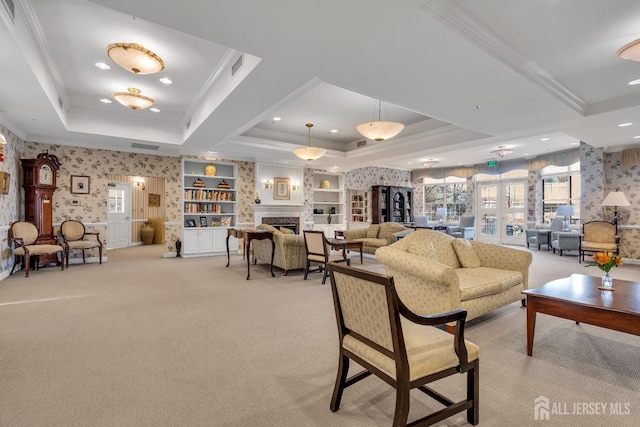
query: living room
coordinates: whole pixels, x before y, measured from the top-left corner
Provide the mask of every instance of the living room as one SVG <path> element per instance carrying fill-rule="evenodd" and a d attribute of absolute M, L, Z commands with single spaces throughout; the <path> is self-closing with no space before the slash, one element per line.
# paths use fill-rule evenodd
<path fill-rule="evenodd" d="M 345 403 L 348 414 L 333 421 L 328 409 L 327 379 L 335 374 L 335 353 L 315 367 L 307 361 L 327 347 L 337 345 L 330 293 L 315 275 L 303 282 L 298 270 L 285 279 L 281 270 L 271 282 L 263 265 L 252 267 L 252 280 L 246 283 L 239 250 L 227 269 L 221 256 L 174 260 L 186 229 L 184 211 L 185 161 L 233 164 L 236 169 L 234 227 L 255 226 L 255 205 L 300 205 L 303 229 L 325 221 L 328 213 L 314 214 L 315 175 L 339 174 L 343 191 L 369 191 L 378 184 L 412 188 L 414 216 L 425 214 L 425 180 L 462 179 L 468 190 L 466 210 L 479 216 L 478 174 L 525 173 L 526 205 L 523 221 L 530 228 L 544 221 L 543 168 L 580 164 L 579 223 L 611 219 L 613 208 L 601 206 L 608 193 L 623 190 L 631 205 L 619 208 L 620 251 L 626 265 L 612 271 L 616 279 L 635 280 L 640 259 L 640 202 L 637 117 L 640 104 L 637 63 L 618 58 L 615 51 L 640 34 L 624 17 L 640 15 L 640 6 L 624 0 L 606 7 L 595 1 L 564 8 L 559 5 L 522 5 L 524 12 L 506 2 L 487 8 L 468 1 L 431 1 L 397 5 L 375 2 L 269 5 L 258 2 L 235 4 L 188 2 L 180 10 L 148 1 L 3 1 L 1 33 L 4 41 L 0 127 L 6 194 L 0 194 L 0 288 L 1 303 L 14 310 L 21 301 L 55 298 L 83 301 L 83 285 L 101 277 L 87 292 L 101 294 L 93 309 L 123 330 L 133 327 L 99 307 L 110 302 L 106 286 L 119 280 L 112 270 L 126 271 L 131 276 L 114 288 L 123 299 L 114 304 L 129 319 L 136 319 L 136 307 L 125 313 L 127 287 L 143 283 L 134 299 L 143 308 L 145 290 L 156 303 L 142 330 L 149 334 L 151 321 L 162 316 L 156 309 L 176 297 L 168 287 L 184 282 L 193 292 L 179 305 L 187 310 L 199 292 L 210 293 L 197 282 L 224 283 L 224 303 L 214 302 L 222 314 L 194 324 L 205 331 L 213 327 L 230 354 L 220 355 L 219 371 L 228 364 L 247 371 L 237 381 L 248 388 L 257 370 L 229 359 L 242 345 L 216 329 L 220 324 L 237 331 L 272 359 L 277 356 L 278 336 L 267 335 L 275 344 L 259 341 L 257 330 L 285 330 L 296 315 L 309 316 L 294 302 L 297 290 L 305 294 L 299 305 L 309 308 L 316 298 L 323 302 L 312 311 L 321 320 L 303 324 L 323 337 L 306 341 L 302 360 L 285 351 L 291 370 L 303 369 L 305 380 L 286 370 L 287 363 L 273 365 L 283 385 L 322 377 L 321 386 L 296 389 L 302 395 L 318 394 L 322 399 L 295 406 L 289 395 L 283 418 L 271 412 L 263 425 L 387 425 L 393 410 L 393 393 L 386 388 L 364 389 L 355 402 Z M 102 267 L 92 251 L 85 267 L 77 253 L 69 269 L 44 268 L 25 279 L 21 270 L 8 277 L 15 262 L 9 240 L 9 224 L 25 218 L 22 159 L 33 159 L 45 152 L 60 159 L 51 211 L 54 228 L 67 219 L 77 219 L 109 242 L 108 193 L 111 175 L 164 179 L 161 197 L 163 243 L 143 253 L 131 252 L 143 271 L 124 270 L 128 258 L 117 251 L 104 251 Z M 581 401 L 637 402 L 638 376 L 632 362 L 638 337 L 583 326 L 568 353 L 585 373 L 578 372 L 556 347 L 557 337 L 541 332 L 542 350 L 529 362 L 524 342 L 525 310 L 512 304 L 471 325 L 470 333 L 485 354 L 497 357 L 505 345 L 520 369 L 550 374 L 532 384 L 518 376 L 500 377 L 498 362 L 484 369 L 491 381 L 480 380 L 483 392 L 500 396 L 523 391 L 523 383 L 545 396 L 544 381 L 575 383 L 566 394 L 556 393 L 555 398 L 571 404 Z M 162 56 L 173 84 L 163 86 L 140 74 L 110 82 L 93 64 L 98 60 L 110 63 L 104 47 L 117 41 L 138 41 Z M 236 384 L 232 388 L 237 399 L 220 399 L 213 414 L 199 409 L 187 417 L 189 403 L 179 403 L 185 412 L 154 420 L 161 424 L 211 425 L 211 418 L 220 415 L 220 425 L 260 424 L 259 413 L 275 402 L 254 392 L 240 393 Z M 533 247 L 532 276 L 536 285 L 573 273 L 597 273 L 578 264 L 575 256 L 559 256 Z M 510 419 L 499 412 L 515 411 L 519 423 L 533 423 L 533 402 L 522 400 L 483 407 L 482 424 L 502 425 Z M 360 137 L 354 128 L 372 118 L 403 121 L 406 130 L 382 142 Z M 155 100 L 158 113 L 100 101 L 135 84 Z M 12 340 L 25 353 L 33 348 L 18 335 L 30 312 L 22 312 L 16 322 L 5 310 Z M 263 181 L 290 177 L 290 199 L 273 200 L 274 188 Z M 310 145 L 328 150 L 323 157 L 309 162 L 296 157 L 292 150 Z M 240 57 L 243 61 L 228 88 L 217 86 L 216 71 L 231 69 Z M 146 405 L 144 414 L 126 411 L 125 423 L 146 425 L 157 405 Z M 233 295 L 238 289 L 250 306 L 273 302 L 257 319 Z M 80 409 L 75 424 L 109 425 L 105 413 L 92 420 Z M 65 369 L 50 377 L 64 396 L 74 386 L 64 381 Z M 577 328 L 554 320 L 548 330 L 567 337 Z M 251 398 L 263 404 L 247 418 L 230 414 L 244 411 Z M 143 358 L 162 347 L 161 333 L 137 357 Z M 609 368 L 618 383 L 597 396 Z M 621 418 L 589 418 L 593 425 L 631 422 Z M 173 339 L 190 330 L 178 314 Z M 545 36 L 529 37 L 551 15 L 559 22 L 545 24 Z M 74 176 L 87 180 L 87 192 L 73 191 Z M 153 277 L 158 288 L 144 283 L 146 269 L 164 273 Z M 121 332 L 101 325 L 99 337 L 105 340 Z M 586 419 L 568 415 L 555 421 L 578 425 Z M 593 29 L 592 47 L 583 45 L 584 27 Z M 503 158 L 490 154 L 502 145 L 513 151 Z M 570 375 L 554 379 L 552 367 L 568 369 Z M 275 286 L 284 302 L 258 288 Z M 36 318 L 57 317 L 56 309 L 46 308 Z M 16 412 L 0 424 L 22 424 Z M 135 231 L 129 251 L 142 251 Z M 49 329 L 45 333 L 73 346 L 73 342 Z M 154 43 L 155 36 L 189 45 Z M 92 33 L 92 26 L 105 32 L 98 37 L 76 37 Z M 144 365 L 132 367 L 133 376 L 144 375 Z M 554 361 L 530 367 L 551 353 Z M 143 213 L 133 212 L 135 222 L 149 219 Z M 491 327 L 497 323 L 502 333 L 492 338 Z M 387 403 L 383 410 L 375 407 L 380 395 Z M 365 267 L 377 262 L 372 255 L 365 258 Z M 278 382 L 271 377 L 262 383 L 267 388 Z M 331 224 L 347 226 L 344 215 Z M 11 396 L 3 393 L 3 401 L 12 408 Z M 371 31 L 372 22 L 390 22 Z M 585 358 L 598 359 L 592 371 Z M 95 374 L 99 364 L 82 366 Z M 190 358 L 175 348 L 171 356 Z M 40 337 L 36 327 L 24 336 Z M 119 408 L 114 394 L 108 408 Z M 108 379 L 100 378 L 99 387 L 108 387 Z M 52 322 L 62 331 L 70 324 Z M 170 369 L 164 358 L 158 369 Z M 133 344 L 118 340 L 119 349 Z M 83 344 L 92 344 L 83 331 Z M 217 371 L 216 379 L 229 386 Z M 23 418 L 24 425 L 39 421 Z M 583 346 L 596 349 L 582 354 Z M 20 353 L 6 354 L 9 361 Z"/>

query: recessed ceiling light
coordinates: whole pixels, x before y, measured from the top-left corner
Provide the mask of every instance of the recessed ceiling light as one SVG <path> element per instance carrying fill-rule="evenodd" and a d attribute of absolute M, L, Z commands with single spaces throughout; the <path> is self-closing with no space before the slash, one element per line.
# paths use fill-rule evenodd
<path fill-rule="evenodd" d="M 571 142 L 570 145 L 579 145 L 579 142 Z"/>
<path fill-rule="evenodd" d="M 101 98 L 100 101 L 101 102 L 107 104 L 109 104 L 113 102 L 109 99 L 105 98 Z"/>
<path fill-rule="evenodd" d="M 527 152 L 522 154 L 524 155 L 522 156 L 527 156 L 531 154 Z"/>
<path fill-rule="evenodd" d="M 108 64 L 101 62 L 96 62 L 94 65 L 99 68 L 103 70 L 109 70 L 111 68 Z"/>
<path fill-rule="evenodd" d="M 208 153 L 212 154 L 216 154 L 219 152 L 215 151 L 207 151 Z"/>
<path fill-rule="evenodd" d="M 630 126 L 634 123 L 628 122 L 626 123 L 622 123 L 617 126 L 619 127 L 625 127 Z"/>
<path fill-rule="evenodd" d="M 159 79 L 160 82 L 166 85 L 172 84 L 172 80 L 166 77 L 163 77 Z"/>
<path fill-rule="evenodd" d="M 273 117 L 273 119 L 271 120 L 275 121 L 279 121 L 282 119 L 279 117 Z"/>
<path fill-rule="evenodd" d="M 332 133 L 336 133 L 339 131 L 337 129 L 333 129 L 329 132 Z"/>
<path fill-rule="evenodd" d="M 640 84 L 640 79 L 636 79 L 631 81 L 627 84 L 630 85 L 636 85 Z"/>
<path fill-rule="evenodd" d="M 150 108 L 150 111 L 155 112 L 155 113 L 160 112 L 160 109 L 153 107 L 155 108 Z"/>
<path fill-rule="evenodd" d="M 640 139 L 640 135 L 638 135 L 636 136 L 632 137 L 635 139 Z"/>
<path fill-rule="evenodd" d="M 547 137 L 544 138 L 541 138 L 540 141 L 548 141 L 551 139 Z"/>

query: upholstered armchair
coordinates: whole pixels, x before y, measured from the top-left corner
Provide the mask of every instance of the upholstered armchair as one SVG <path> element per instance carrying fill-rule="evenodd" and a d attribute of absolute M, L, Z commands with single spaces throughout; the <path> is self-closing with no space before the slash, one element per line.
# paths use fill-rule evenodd
<path fill-rule="evenodd" d="M 602 221 L 591 221 L 583 224 L 583 229 L 579 246 L 579 262 L 583 261 L 586 252 L 592 252 L 607 251 L 619 254 L 619 242 L 620 238 L 617 231 L 617 223 Z"/>
<path fill-rule="evenodd" d="M 461 216 L 459 225 L 455 226 L 447 226 L 447 234 L 451 235 L 451 236 L 456 238 L 473 239 L 475 235 L 475 216 Z"/>
<path fill-rule="evenodd" d="M 306 262 L 306 256 L 304 238 L 302 234 L 293 234 L 293 231 L 285 228 L 277 228 L 267 224 L 261 224 L 258 228 L 264 229 L 273 233 L 273 239 L 275 246 L 273 265 L 284 270 L 284 275 L 287 276 L 290 270 L 300 269 L 305 268 Z M 260 261 L 270 263 L 271 259 L 271 242 L 267 239 L 262 240 L 254 240 L 252 243 L 254 262 Z"/>
<path fill-rule="evenodd" d="M 539 228 L 529 229 L 525 230 L 527 249 L 532 244 L 537 245 L 539 250 L 541 249 L 541 245 L 547 245 L 548 248 L 551 247 L 552 240 L 551 237 L 552 233 L 561 230 L 563 226 L 563 218 L 556 215 L 552 220 L 549 228 Z"/>
<path fill-rule="evenodd" d="M 551 233 L 551 246 L 553 249 L 553 253 L 559 252 L 560 256 L 563 256 L 563 251 L 572 250 L 578 250 L 580 245 L 580 234 L 577 229 L 572 231 L 555 231 Z"/>
<path fill-rule="evenodd" d="M 466 420 L 475 426 L 479 420 L 479 347 L 464 339 L 466 311 L 461 309 L 448 312 L 419 315 L 410 310 L 398 297 L 394 285 L 394 278 L 330 263 L 329 267 L 331 278 L 331 284 L 339 335 L 339 355 L 337 375 L 329 410 L 338 411 L 345 389 L 373 374 L 396 389 L 396 402 L 393 426 L 406 426 L 410 407 L 410 389 L 417 389 L 438 401 L 444 408 L 413 422 L 409 425 L 432 425 L 461 412 L 466 412 Z M 431 383 L 442 378 L 461 374 L 466 377 L 466 390 L 461 401 L 455 402 L 432 388 Z M 347 378 L 351 359 L 365 369 Z M 455 322 L 454 334 L 450 334 L 433 326 L 442 325 Z"/>
<path fill-rule="evenodd" d="M 64 247 L 59 245 L 51 244 L 38 244 L 37 241 L 39 234 L 37 227 L 29 222 L 18 221 L 11 224 L 9 232 L 9 237 L 14 246 L 13 255 L 14 253 L 14 262 L 10 275 L 12 274 L 19 260 L 22 259 L 22 263 L 25 270 L 25 277 L 29 277 L 30 261 L 32 257 L 36 257 L 35 268 L 38 269 L 39 255 L 55 254 L 60 258 L 61 270 L 64 270 Z"/>
<path fill-rule="evenodd" d="M 86 263 L 85 252 L 86 250 L 98 248 L 99 257 L 99 263 L 102 264 L 102 251 L 103 247 L 98 232 L 88 232 L 82 222 L 74 220 L 66 220 L 61 224 L 59 237 L 63 245 L 65 250 L 66 266 L 69 267 L 69 255 L 71 250 L 82 250 L 82 255 L 83 263 Z"/>

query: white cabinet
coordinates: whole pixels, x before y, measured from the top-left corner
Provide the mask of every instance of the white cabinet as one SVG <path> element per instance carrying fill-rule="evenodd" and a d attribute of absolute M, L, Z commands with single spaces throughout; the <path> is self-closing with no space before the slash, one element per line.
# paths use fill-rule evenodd
<path fill-rule="evenodd" d="M 194 159 L 183 159 L 182 189 L 183 193 L 182 202 L 184 256 L 226 254 L 226 243 L 227 229 L 237 224 L 237 167 L 235 163 L 213 161 Z M 229 250 L 237 250 L 237 239 L 231 237 Z"/>
<path fill-rule="evenodd" d="M 345 216 L 344 185 L 344 175 L 333 173 L 316 171 L 314 174 L 313 191 L 313 212 L 314 224 L 318 225 L 323 224 L 346 224 Z M 331 212 L 331 220 L 329 220 L 329 213 Z"/>

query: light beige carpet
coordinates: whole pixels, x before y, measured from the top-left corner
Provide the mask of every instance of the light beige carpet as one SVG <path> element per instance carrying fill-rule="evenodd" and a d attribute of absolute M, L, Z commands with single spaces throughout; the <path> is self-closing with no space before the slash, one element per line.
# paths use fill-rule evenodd
<path fill-rule="evenodd" d="M 109 251 L 109 263 L 71 266 L 67 271 L 49 268 L 34 272 L 27 279 L 20 271 L 0 283 L 0 426 L 390 426 L 396 394 L 385 383 L 372 377 L 346 390 L 340 411 L 332 414 L 328 408 L 337 366 L 337 334 L 329 285 L 320 285 L 321 274 L 313 272 L 305 282 L 300 271 L 271 279 L 267 265 L 252 266 L 252 280 L 246 281 L 246 265 L 238 255 L 232 256 L 230 268 L 225 268 L 226 257 L 162 259 L 159 245 Z M 467 338 L 481 347 L 480 425 L 487 426 L 541 425 L 558 426 L 633 426 L 640 412 L 640 338 L 539 314 L 533 358 L 526 355 L 525 311 L 516 302 L 468 324 Z M 561 257 L 533 249 L 532 286 L 576 272 L 600 275 L 597 269 L 580 266 L 575 256 Z M 418 392 L 412 395 L 410 421 L 441 407 Z M 464 382 L 462 375 L 439 382 L 437 389 L 462 397 Z M 552 413 L 547 421 L 534 420 L 534 400 L 541 396 L 548 398 Z M 607 403 L 606 414 L 559 414 L 558 409 L 593 409 L 597 401 Z M 612 271 L 615 278 L 640 279 L 640 266 L 624 266 Z M 467 425 L 463 414 L 440 425 Z M 630 410 L 630 414 L 611 415 L 610 407 Z M 375 260 L 365 257 L 365 265 L 375 267 Z"/>

